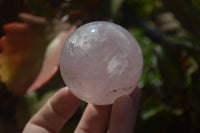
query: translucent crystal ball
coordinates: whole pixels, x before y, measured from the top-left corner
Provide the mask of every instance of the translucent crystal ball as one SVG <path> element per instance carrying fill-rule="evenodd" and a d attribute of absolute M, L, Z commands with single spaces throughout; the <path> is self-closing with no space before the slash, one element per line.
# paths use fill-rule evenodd
<path fill-rule="evenodd" d="M 61 57 L 60 62 L 60 69 L 62 77 L 64 81 L 72 93 L 77 97 L 85 102 L 90 103 L 97 105 L 104 105 L 111 104 L 119 97 L 123 95 L 128 95 L 134 90 L 138 83 L 140 79 L 142 73 L 143 67 L 143 59 L 142 55 L 141 50 L 137 42 L 131 34 L 127 30 L 116 24 L 108 22 L 99 21 L 86 24 L 80 27 L 74 32 L 71 35 L 66 41 L 62 49 Z"/>

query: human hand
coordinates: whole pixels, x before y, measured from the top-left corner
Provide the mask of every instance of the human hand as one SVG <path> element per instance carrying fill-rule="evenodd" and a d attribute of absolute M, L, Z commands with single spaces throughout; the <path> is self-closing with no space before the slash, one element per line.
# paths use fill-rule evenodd
<path fill-rule="evenodd" d="M 130 96 L 123 96 L 119 98 L 115 101 L 113 105 L 100 106 L 88 104 L 80 121 L 78 125 L 75 130 L 75 133 L 104 133 L 108 129 L 108 133 L 133 133 L 137 112 L 140 96 L 141 90 L 137 87 Z M 74 114 L 80 103 L 80 100 L 71 93 L 67 87 L 64 87 L 51 97 L 48 101 L 30 120 L 26 125 L 24 129 L 23 133 L 58 133 L 64 125 L 72 116 Z"/>

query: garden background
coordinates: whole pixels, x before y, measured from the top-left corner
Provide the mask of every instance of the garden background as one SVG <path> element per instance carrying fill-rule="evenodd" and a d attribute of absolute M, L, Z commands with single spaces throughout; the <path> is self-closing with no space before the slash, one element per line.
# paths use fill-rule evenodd
<path fill-rule="evenodd" d="M 121 25 L 130 31 L 140 44 L 143 53 L 144 61 L 144 70 L 141 80 L 139 84 L 142 90 L 142 95 L 137 119 L 135 129 L 135 133 L 175 133 L 179 132 L 184 133 L 198 133 L 200 130 L 200 34 L 200 0 L 14 0 L 0 0 L 0 75 L 1 79 L 0 84 L 0 133 L 17 133 L 22 131 L 24 126 L 33 114 L 38 111 L 48 98 L 64 85 L 59 73 L 59 58 L 60 50 L 65 39 L 79 26 L 85 23 L 98 20 L 110 21 Z M 61 132 L 73 132 L 84 110 L 86 103 L 82 102 L 76 113 L 65 126 Z"/>

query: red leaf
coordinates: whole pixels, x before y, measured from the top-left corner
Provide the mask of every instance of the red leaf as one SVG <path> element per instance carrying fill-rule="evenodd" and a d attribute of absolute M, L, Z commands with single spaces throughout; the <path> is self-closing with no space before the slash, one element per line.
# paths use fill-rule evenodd
<path fill-rule="evenodd" d="M 29 93 L 40 88 L 43 85 L 52 77 L 53 77 L 58 70 L 59 68 L 59 63 L 61 50 L 63 45 L 65 41 L 68 37 L 76 28 L 74 25 L 69 31 L 61 32 L 49 45 L 46 51 L 45 57 L 44 59 L 42 68 L 38 76 L 34 82 L 28 90 L 28 94 Z"/>
<path fill-rule="evenodd" d="M 28 14 L 23 14 L 18 15 L 23 21 L 23 23 L 13 22 L 15 23 L 10 23 L 4 26 L 5 35 L 0 40 L 0 47 L 2 51 L 0 58 L 0 63 L 1 67 L 0 70 L 0 74 L 2 82 L 5 82 L 9 90 L 13 92 L 16 95 L 24 95 L 27 91 L 29 87 L 29 91 L 30 92 L 40 87 L 46 82 L 54 75 L 58 68 L 59 56 L 61 47 L 64 40 L 75 28 L 58 35 L 57 39 L 59 43 L 55 44 L 55 40 L 50 46 L 49 44 L 53 37 L 61 31 L 57 27 L 57 32 L 54 26 L 48 24 L 44 18 L 39 17 Z M 64 25 L 66 28 L 66 24 L 62 24 L 62 28 Z M 56 26 L 61 27 L 57 24 Z"/>

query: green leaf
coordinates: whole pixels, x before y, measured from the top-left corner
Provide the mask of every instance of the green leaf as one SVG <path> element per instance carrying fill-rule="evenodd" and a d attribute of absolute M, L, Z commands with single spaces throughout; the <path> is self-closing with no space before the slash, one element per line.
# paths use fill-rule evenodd
<path fill-rule="evenodd" d="M 141 115 L 142 119 L 143 119 L 145 120 L 150 118 L 160 112 L 167 108 L 166 106 L 162 104 L 159 100 L 154 97 L 149 97 L 151 98 L 145 99 L 147 100 L 142 103 L 141 111 Z"/>
<path fill-rule="evenodd" d="M 23 128 L 30 118 L 43 106 L 46 102 L 55 92 L 55 90 L 52 90 L 47 92 L 42 96 L 38 96 L 37 92 L 34 92 L 27 95 L 21 99 L 17 107 L 16 113 L 16 117 L 18 125 L 19 128 L 20 126 L 20 129 L 24 129 Z"/>
<path fill-rule="evenodd" d="M 185 86 L 185 79 L 181 62 L 180 61 L 179 56 L 176 55 L 170 48 L 166 47 L 158 47 L 156 50 L 158 59 L 159 67 L 161 74 L 165 84 L 166 84 L 166 88 L 172 89 L 173 88 L 184 88 Z"/>
<path fill-rule="evenodd" d="M 144 67 L 143 74 L 141 78 L 140 83 L 139 83 L 141 87 L 143 87 L 149 85 L 157 86 L 157 87 L 161 85 L 162 83 L 162 81 L 160 73 L 158 67 L 158 62 L 157 57 L 155 53 L 155 49 L 157 48 L 156 44 L 153 43 L 148 37 L 144 36 L 144 34 L 142 30 L 138 28 L 130 31 L 136 39 L 138 42 L 141 48 L 143 55 L 144 63 Z"/>

